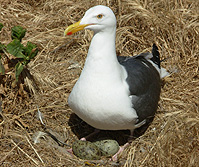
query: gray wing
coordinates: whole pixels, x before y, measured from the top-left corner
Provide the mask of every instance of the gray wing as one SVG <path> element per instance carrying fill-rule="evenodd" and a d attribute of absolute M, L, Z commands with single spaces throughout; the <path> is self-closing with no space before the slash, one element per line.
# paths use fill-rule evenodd
<path fill-rule="evenodd" d="M 126 57 L 118 56 L 118 60 L 120 64 L 124 66 L 127 72 L 128 76 L 126 80 L 129 86 L 129 88 L 132 98 L 133 96 L 132 101 L 133 107 L 136 111 L 138 116 L 139 121 L 138 123 L 145 119 L 146 119 L 148 123 L 152 121 L 158 106 L 158 104 L 160 93 L 161 86 L 160 83 L 160 78 L 159 74 L 152 64 L 148 61 L 145 59 L 147 53 L 144 54 L 141 54 L 137 56 L 131 57 Z"/>

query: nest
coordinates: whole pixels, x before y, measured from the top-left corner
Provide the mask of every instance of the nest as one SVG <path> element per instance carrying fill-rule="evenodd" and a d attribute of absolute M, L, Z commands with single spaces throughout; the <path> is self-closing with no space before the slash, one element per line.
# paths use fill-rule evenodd
<path fill-rule="evenodd" d="M 28 41 L 32 42 L 38 46 L 40 51 L 36 58 L 30 62 L 28 69 L 35 80 L 25 79 L 23 86 L 20 88 L 13 88 L 11 84 L 12 75 L 8 75 L 4 78 L 4 82 L 0 81 L 0 99 L 1 103 L 0 122 L 0 162 L 1 166 L 95 166 L 123 166 L 127 167 L 134 166 L 182 166 L 193 167 L 199 165 L 199 112 L 198 108 L 199 102 L 199 75 L 198 71 L 199 67 L 199 17 L 198 15 L 199 5 L 197 1 L 184 0 L 179 2 L 167 0 L 163 1 L 136 1 L 127 0 L 123 1 L 117 0 L 101 1 L 71 0 L 22 0 L 14 1 L 8 0 L 0 4 L 1 12 L 0 19 L 4 26 L 0 34 L 0 41 L 5 44 L 11 41 L 10 34 L 11 27 L 18 25 L 22 26 L 27 29 L 27 34 L 23 41 L 25 44 Z M 67 104 L 67 99 L 73 86 L 78 78 L 84 63 L 92 36 L 92 32 L 87 30 L 79 32 L 75 35 L 67 37 L 63 37 L 64 29 L 70 24 L 80 20 L 87 9 L 98 4 L 107 5 L 113 10 L 117 18 L 117 28 L 116 47 L 118 55 L 131 56 L 151 50 L 152 43 L 156 43 L 160 51 L 161 59 L 167 59 L 162 62 L 162 66 L 168 69 L 172 74 L 163 80 L 161 95 L 157 112 L 154 120 L 145 133 L 139 137 L 135 139 L 119 158 L 117 163 L 111 162 L 104 158 L 99 161 L 84 161 L 69 155 L 66 150 L 66 146 L 62 147 L 48 137 L 43 136 L 38 144 L 34 144 L 32 140 L 35 133 L 43 130 L 40 122 L 36 116 L 38 106 L 40 111 L 43 113 L 47 126 L 51 128 L 61 140 L 70 145 L 77 139 L 89 133 L 94 129 L 73 115 L 71 110 Z M 116 136 L 115 133 L 122 133 L 125 138 L 127 132 L 103 132 L 103 135 L 107 135 Z"/>

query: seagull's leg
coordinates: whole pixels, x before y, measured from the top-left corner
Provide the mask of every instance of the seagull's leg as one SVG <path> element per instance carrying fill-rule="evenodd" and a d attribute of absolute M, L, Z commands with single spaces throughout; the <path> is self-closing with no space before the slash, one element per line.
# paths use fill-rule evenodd
<path fill-rule="evenodd" d="M 125 148 L 129 146 L 131 142 L 132 142 L 134 129 L 130 130 L 130 135 L 128 139 L 128 142 L 122 146 L 121 145 L 118 151 L 115 155 L 112 156 L 112 160 L 115 161 L 117 161 L 117 158 L 120 153 L 123 152 Z M 143 121 L 135 125 L 135 129 L 140 127 L 146 123 L 146 120 L 143 120 Z"/>
<path fill-rule="evenodd" d="M 120 146 L 118 152 L 114 155 L 112 156 L 111 160 L 113 161 L 117 161 L 118 159 L 118 155 L 122 152 L 123 152 L 125 148 L 129 146 L 131 144 L 128 142 L 122 146 Z"/>
<path fill-rule="evenodd" d="M 135 128 L 130 130 L 130 135 L 128 139 L 128 143 L 129 141 L 131 144 L 133 137 L 134 129 L 140 128 L 142 126 L 146 123 L 146 120 L 142 120 L 144 121 L 139 122 L 141 123 L 135 124 Z"/>
<path fill-rule="evenodd" d="M 67 152 L 72 156 L 73 156 L 73 151 L 71 147 L 70 149 L 66 149 Z"/>
<path fill-rule="evenodd" d="M 101 131 L 99 129 L 95 129 L 94 132 L 93 132 L 85 137 L 84 137 L 79 140 L 85 141 L 95 135 Z"/>

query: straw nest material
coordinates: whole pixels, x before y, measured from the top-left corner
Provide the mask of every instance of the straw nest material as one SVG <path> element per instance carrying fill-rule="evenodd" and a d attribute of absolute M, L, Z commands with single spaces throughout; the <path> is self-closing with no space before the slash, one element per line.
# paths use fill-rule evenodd
<path fill-rule="evenodd" d="M 12 75 L 7 75 L 0 87 L 1 108 L 0 117 L 0 166 L 123 166 L 127 167 L 134 166 L 171 166 L 196 167 L 199 163 L 198 157 L 199 153 L 199 71 L 199 2 L 195 0 L 186 0 L 182 1 L 174 0 L 127 0 L 123 1 L 117 0 L 98 1 L 76 0 L 20 0 L 14 1 L 9 0 L 0 2 L 0 21 L 5 25 L 0 34 L 0 41 L 5 44 L 11 41 L 10 34 L 11 26 L 20 25 L 27 29 L 27 33 L 23 43 L 30 41 L 36 44 L 40 51 L 37 57 L 29 64 L 28 68 L 35 80 L 26 79 L 24 85 L 20 88 L 11 88 Z M 162 62 L 162 66 L 167 68 L 172 74 L 163 80 L 161 96 L 157 113 L 153 122 L 143 135 L 135 139 L 119 158 L 117 162 L 110 162 L 107 158 L 97 161 L 84 161 L 69 155 L 66 150 L 67 146 L 60 146 L 46 134 L 40 122 L 36 116 L 38 106 L 43 115 L 46 126 L 62 141 L 70 145 L 77 139 L 93 131 L 91 127 L 73 115 L 67 104 L 67 98 L 82 69 L 93 32 L 86 30 L 69 37 L 63 37 L 64 29 L 69 25 L 81 19 L 86 10 L 98 4 L 107 5 L 113 10 L 117 18 L 117 31 L 116 46 L 118 55 L 132 56 L 142 52 L 150 51 L 153 43 L 157 43 L 162 59 L 169 58 Z M 125 138 L 126 132 L 105 132 L 102 135 L 121 136 L 116 133 L 122 133 Z"/>

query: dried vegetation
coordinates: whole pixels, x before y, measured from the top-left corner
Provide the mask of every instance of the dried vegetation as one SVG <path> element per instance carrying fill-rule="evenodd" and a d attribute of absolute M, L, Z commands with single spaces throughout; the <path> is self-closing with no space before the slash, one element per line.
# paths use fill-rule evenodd
<path fill-rule="evenodd" d="M 31 41 L 39 46 L 40 51 L 36 59 L 29 64 L 29 69 L 34 77 L 34 81 L 26 78 L 23 87 L 19 88 L 12 88 L 11 83 L 13 76 L 12 72 L 0 81 L 0 97 L 2 102 L 0 116 L 0 162 L 1 166 L 91 166 L 123 166 L 127 167 L 134 166 L 177 166 L 196 167 L 199 163 L 198 157 L 199 153 L 199 60 L 199 2 L 195 0 L 111 0 L 104 1 L 68 0 L 19 0 L 15 1 L 9 0 L 4 1 L 0 0 L 0 20 L 4 25 L 0 35 L 0 42 L 5 43 L 10 42 L 10 29 L 15 25 L 20 25 L 27 28 L 27 34 L 23 42 Z M 38 106 L 44 117 L 46 123 L 60 139 L 70 145 L 77 138 L 84 135 L 93 130 L 88 125 L 71 115 L 72 112 L 67 105 L 67 98 L 82 69 L 92 35 L 92 32 L 86 31 L 80 32 L 73 36 L 67 37 L 63 37 L 63 32 L 67 25 L 79 20 L 87 9 L 98 4 L 110 6 L 116 15 L 118 22 L 117 36 L 116 43 L 118 55 L 131 56 L 135 55 L 141 52 L 150 51 L 153 43 L 157 44 L 161 53 L 162 59 L 169 58 L 161 64 L 174 73 L 164 80 L 159 107 L 155 119 L 148 129 L 145 134 L 134 140 L 131 145 L 120 157 L 118 163 L 109 162 L 107 158 L 97 162 L 83 161 L 75 157 L 70 157 L 66 151 L 66 146 L 62 147 L 48 137 L 43 137 L 38 144 L 33 144 L 32 138 L 35 132 L 43 131 L 41 124 L 36 116 Z"/>

